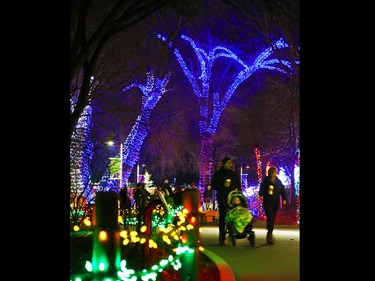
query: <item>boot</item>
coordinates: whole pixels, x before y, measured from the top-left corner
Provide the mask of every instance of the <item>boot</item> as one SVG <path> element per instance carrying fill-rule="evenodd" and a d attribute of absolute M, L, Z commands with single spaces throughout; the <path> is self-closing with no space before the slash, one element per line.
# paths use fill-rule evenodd
<path fill-rule="evenodd" d="M 273 245 L 274 244 L 273 240 L 272 233 L 269 233 L 268 231 L 267 236 L 267 244 Z"/>
<path fill-rule="evenodd" d="M 251 247 L 254 247 L 255 243 L 255 235 L 254 231 L 250 231 L 250 233 L 248 239 L 250 243 Z"/>
<path fill-rule="evenodd" d="M 223 245 L 225 241 L 225 237 L 226 233 L 223 231 L 224 232 L 219 232 L 219 242 L 221 246 Z"/>

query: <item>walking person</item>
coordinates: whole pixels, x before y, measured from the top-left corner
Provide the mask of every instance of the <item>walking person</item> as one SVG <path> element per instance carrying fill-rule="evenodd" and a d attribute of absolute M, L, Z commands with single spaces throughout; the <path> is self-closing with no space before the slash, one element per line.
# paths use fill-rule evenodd
<path fill-rule="evenodd" d="M 131 205 L 131 201 L 128 195 L 127 187 L 125 185 L 120 191 L 119 195 L 120 203 L 120 207 L 122 214 L 124 226 L 125 229 L 126 222 L 130 215 Z"/>
<path fill-rule="evenodd" d="M 203 193 L 204 202 L 205 210 L 213 210 L 213 191 L 211 187 L 211 184 L 207 184 L 207 185 Z"/>
<path fill-rule="evenodd" d="M 159 191 L 163 196 L 166 202 L 169 206 L 174 207 L 174 192 L 173 192 L 171 187 L 169 184 L 169 183 L 168 179 L 165 179 L 163 184 L 161 184 L 157 186 L 157 191 Z"/>
<path fill-rule="evenodd" d="M 174 193 L 168 179 L 165 179 L 163 185 L 162 185 L 165 195 L 167 203 L 171 204 L 172 207 L 173 205 L 173 203 Z"/>
<path fill-rule="evenodd" d="M 263 196 L 263 209 L 265 213 L 266 217 L 267 233 L 267 244 L 274 245 L 273 234 L 274 226 L 278 210 L 280 206 L 280 195 L 282 200 L 282 204 L 286 206 L 287 198 L 287 194 L 284 186 L 278 177 L 278 170 L 276 166 L 271 166 L 268 170 L 267 176 L 263 180 L 260 186 L 259 191 L 259 196 Z"/>
<path fill-rule="evenodd" d="M 222 167 L 213 173 L 211 184 L 212 189 L 216 191 L 216 199 L 218 204 L 219 218 L 219 241 L 220 245 L 224 245 L 226 231 L 225 228 L 226 223 L 225 219 L 227 212 L 228 205 L 227 204 L 227 198 L 229 193 L 234 190 L 241 190 L 241 183 L 240 178 L 237 172 L 233 170 L 233 163 L 232 158 L 226 157 L 222 159 Z"/>
<path fill-rule="evenodd" d="M 143 222 L 143 215 L 147 204 L 149 203 L 151 194 L 145 189 L 145 184 L 142 182 L 137 182 L 135 190 L 134 188 L 133 195 L 135 208 L 137 215 L 137 222 L 138 222 L 137 226 L 137 230 L 140 230 L 141 226 Z"/>

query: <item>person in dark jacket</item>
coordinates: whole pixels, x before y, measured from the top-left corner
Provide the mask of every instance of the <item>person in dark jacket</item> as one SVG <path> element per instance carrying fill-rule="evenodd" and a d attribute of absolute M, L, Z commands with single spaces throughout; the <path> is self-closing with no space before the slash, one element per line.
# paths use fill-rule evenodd
<path fill-rule="evenodd" d="M 147 204 L 149 203 L 151 195 L 145 188 L 145 184 L 142 182 L 138 182 L 133 192 L 134 203 L 135 205 L 135 209 L 137 213 L 137 222 L 138 220 L 137 230 L 139 230 L 142 224 L 143 220 L 143 214 Z"/>
<path fill-rule="evenodd" d="M 241 190 L 241 183 L 240 178 L 237 172 L 233 170 L 233 163 L 231 158 L 225 157 L 222 161 L 222 167 L 213 173 L 211 184 L 212 189 L 216 191 L 216 198 L 218 206 L 219 216 L 219 241 L 220 245 L 223 245 L 225 240 L 225 219 L 227 212 L 227 198 L 229 193 L 234 190 Z"/>
<path fill-rule="evenodd" d="M 134 201 L 137 210 L 138 209 L 143 210 L 149 201 L 150 199 L 150 194 L 145 188 L 145 184 L 142 182 L 138 182 L 135 189 L 134 188 L 133 195 Z"/>
<path fill-rule="evenodd" d="M 203 196 L 204 200 L 205 210 L 212 210 L 213 208 L 213 190 L 211 184 L 207 184 L 207 185 L 204 191 Z"/>
<path fill-rule="evenodd" d="M 286 191 L 284 186 L 278 177 L 278 169 L 274 166 L 269 167 L 267 176 L 263 180 L 260 186 L 259 191 L 259 196 L 263 196 L 263 209 L 265 213 L 267 222 L 267 244 L 274 244 L 273 235 L 274 225 L 278 210 L 280 206 L 280 197 L 281 195 L 283 205 L 286 205 L 287 200 L 287 196 Z"/>
<path fill-rule="evenodd" d="M 162 187 L 166 201 L 169 205 L 174 206 L 174 193 L 168 179 L 165 179 L 163 184 Z"/>
<path fill-rule="evenodd" d="M 122 213 L 124 226 L 126 225 L 126 219 L 129 217 L 131 208 L 131 201 L 128 195 L 127 187 L 126 186 L 121 189 L 119 194 L 120 204 L 120 208 Z"/>
<path fill-rule="evenodd" d="M 177 207 L 182 205 L 182 195 L 185 189 L 184 189 L 183 185 L 176 187 L 174 193 L 174 206 Z"/>

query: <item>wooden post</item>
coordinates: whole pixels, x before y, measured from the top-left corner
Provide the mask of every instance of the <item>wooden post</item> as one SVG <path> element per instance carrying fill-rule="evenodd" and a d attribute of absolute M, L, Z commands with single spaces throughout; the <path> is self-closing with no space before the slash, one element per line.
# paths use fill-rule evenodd
<path fill-rule="evenodd" d="M 101 281 L 107 278 L 117 279 L 117 273 L 120 269 L 121 256 L 120 251 L 120 240 L 119 227 L 117 219 L 118 208 L 117 207 L 118 196 L 116 192 L 96 192 L 94 216 L 93 249 L 92 265 L 93 269 L 93 281 Z"/>
<path fill-rule="evenodd" d="M 195 189 L 186 189 L 182 194 L 182 203 L 184 207 L 189 211 L 187 218 L 189 223 L 195 227 L 193 229 L 184 231 L 183 236 L 184 240 L 187 240 L 186 245 L 195 250 L 192 252 L 186 252 L 182 255 L 181 260 L 182 265 L 181 270 L 181 281 L 198 281 L 198 269 L 199 247 L 199 239 L 200 217 L 199 207 L 200 205 L 200 194 L 199 190 L 194 188 Z"/>
<path fill-rule="evenodd" d="M 153 211 L 157 205 L 161 203 L 161 201 L 160 200 L 156 200 L 146 205 L 145 209 L 143 211 L 143 220 L 144 224 L 147 228 L 145 233 L 146 237 L 146 241 L 142 246 L 142 268 L 146 268 L 150 265 L 148 264 L 147 264 L 149 252 L 150 252 L 149 245 L 149 240 L 152 234 L 152 215 Z"/>

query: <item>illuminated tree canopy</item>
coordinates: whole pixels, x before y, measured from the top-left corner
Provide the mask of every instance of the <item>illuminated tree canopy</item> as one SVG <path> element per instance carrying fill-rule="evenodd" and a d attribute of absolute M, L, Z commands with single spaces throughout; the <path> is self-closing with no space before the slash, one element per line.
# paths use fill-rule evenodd
<path fill-rule="evenodd" d="M 148 133 L 148 125 L 152 111 L 162 96 L 166 91 L 166 87 L 170 79 L 171 73 L 167 73 L 162 80 L 157 78 L 155 79 L 152 71 L 147 73 L 147 80 L 146 85 L 137 83 L 133 83 L 123 89 L 123 91 L 126 91 L 133 87 L 136 87 L 140 89 L 142 93 L 142 105 L 141 112 L 137 118 L 133 127 L 124 144 L 123 159 L 123 164 L 129 168 L 123 170 L 123 181 L 127 181 L 131 173 L 134 166 L 137 162 L 139 158 L 141 147 Z"/>
<path fill-rule="evenodd" d="M 140 114 L 138 116 L 135 123 L 123 144 L 122 159 L 123 159 L 122 163 L 125 167 L 122 174 L 122 181 L 126 183 L 132 172 L 134 167 L 138 161 L 142 145 L 148 134 L 148 125 L 152 111 L 155 107 L 160 99 L 166 91 L 166 88 L 170 78 L 171 74 L 170 72 L 165 75 L 163 79 L 155 78 L 152 70 L 147 73 L 147 79 L 145 84 L 139 83 L 132 83 L 122 89 L 123 93 L 134 87 L 139 89 L 142 94 L 142 102 Z M 118 191 L 118 180 L 110 180 L 110 171 L 107 169 L 99 184 L 101 190 L 107 191 L 109 190 Z M 120 158 L 120 155 L 116 156 Z"/>
<path fill-rule="evenodd" d="M 91 163 L 92 153 L 92 143 L 88 137 L 91 129 L 92 123 L 92 116 L 93 110 L 91 104 L 88 104 L 84 109 L 83 113 L 79 119 L 74 131 L 72 135 L 70 146 L 70 170 L 71 186 L 71 190 L 75 195 L 76 197 L 80 197 L 84 194 L 84 197 L 88 197 L 90 193 L 88 186 L 90 173 L 89 171 L 89 167 Z M 75 95 L 70 99 L 71 111 L 73 111 L 77 104 L 77 95 Z M 94 81 L 92 77 L 91 82 Z"/>
<path fill-rule="evenodd" d="M 221 46 L 217 46 L 208 51 L 202 50 L 192 38 L 182 35 L 181 38 L 185 40 L 190 44 L 194 51 L 200 67 L 200 72 L 195 72 L 189 68 L 183 56 L 177 48 L 174 49 L 174 53 L 184 73 L 188 79 L 191 85 L 200 107 L 200 114 L 199 129 L 201 140 L 200 159 L 201 157 L 200 170 L 200 186 L 207 184 L 211 179 L 206 176 L 212 174 L 213 137 L 216 131 L 220 117 L 231 98 L 234 94 L 239 85 L 249 78 L 252 74 L 261 69 L 272 70 L 285 73 L 285 68 L 289 70 L 292 75 L 292 63 L 285 59 L 279 59 L 273 54 L 278 50 L 284 49 L 290 46 L 281 38 L 270 47 L 259 54 L 251 64 L 247 64 L 228 48 Z M 215 60 L 223 57 L 229 58 L 238 63 L 243 69 L 235 76 L 233 81 L 227 88 L 221 89 L 221 92 L 210 92 L 210 80 Z M 160 40 L 165 40 L 165 37 L 159 36 Z"/>

